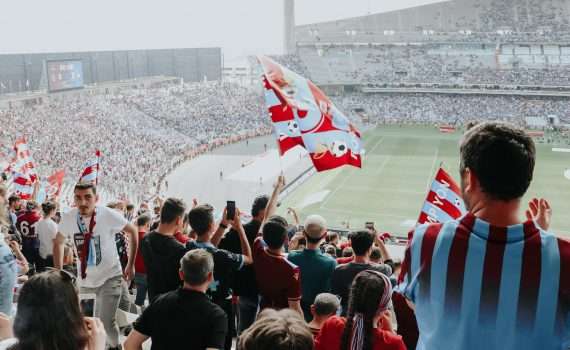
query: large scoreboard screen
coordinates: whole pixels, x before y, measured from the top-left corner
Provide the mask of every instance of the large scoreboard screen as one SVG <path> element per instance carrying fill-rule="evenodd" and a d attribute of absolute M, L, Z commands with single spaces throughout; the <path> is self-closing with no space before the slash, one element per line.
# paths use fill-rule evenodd
<path fill-rule="evenodd" d="M 46 65 L 48 86 L 48 91 L 52 92 L 83 88 L 84 86 L 82 60 L 71 59 L 71 60 L 46 61 Z"/>

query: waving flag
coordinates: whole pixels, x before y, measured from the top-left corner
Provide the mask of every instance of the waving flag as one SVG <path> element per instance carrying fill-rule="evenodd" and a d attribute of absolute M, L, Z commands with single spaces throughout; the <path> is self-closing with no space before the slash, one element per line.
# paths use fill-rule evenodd
<path fill-rule="evenodd" d="M 47 185 L 45 189 L 46 195 L 50 198 L 54 197 L 58 197 L 61 191 L 62 186 L 65 175 L 65 171 L 63 170 L 59 170 L 47 178 Z"/>
<path fill-rule="evenodd" d="M 15 152 L 13 160 L 8 169 L 13 172 L 27 175 L 32 183 L 36 182 L 38 179 L 38 175 L 35 169 L 34 161 L 32 157 L 27 143 L 24 137 L 19 137 L 21 138 L 16 139 L 14 146 L 14 152 Z"/>
<path fill-rule="evenodd" d="M 88 160 L 84 165 L 84 169 L 80 177 L 79 182 L 92 182 L 96 184 L 98 183 L 98 178 L 100 163 L 100 157 L 101 155 L 99 150 L 96 150 L 95 157 Z"/>
<path fill-rule="evenodd" d="M 360 133 L 317 86 L 310 81 L 280 65 L 265 56 L 259 56 L 258 59 L 264 70 L 265 99 L 273 125 L 281 154 L 298 145 L 304 147 L 309 153 L 317 171 L 323 171 L 346 165 L 361 167 L 361 158 L 362 150 Z"/>
<path fill-rule="evenodd" d="M 31 199 L 34 191 L 33 183 L 28 175 L 26 174 L 15 172 L 13 176 L 12 191 L 22 199 L 26 200 Z"/>
<path fill-rule="evenodd" d="M 460 188 L 449 174 L 441 167 L 437 173 L 435 178 L 432 184 L 418 221 L 418 224 L 431 223 L 444 223 L 448 221 L 456 219 L 464 215 L 467 211 L 462 197 Z"/>

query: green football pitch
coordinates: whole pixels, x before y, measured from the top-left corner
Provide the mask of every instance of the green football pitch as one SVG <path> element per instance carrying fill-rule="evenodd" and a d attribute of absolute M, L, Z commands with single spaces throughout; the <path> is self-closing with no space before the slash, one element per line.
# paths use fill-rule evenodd
<path fill-rule="evenodd" d="M 453 134 L 443 134 L 433 127 L 415 127 L 382 126 L 364 133 L 363 140 L 366 151 L 362 169 L 348 167 L 315 174 L 283 200 L 280 210 L 280 214 L 285 214 L 288 207 L 296 208 L 302 219 L 307 215 L 320 214 L 327 219 L 329 227 L 357 229 L 364 227 L 365 222 L 372 221 L 378 230 L 392 233 L 403 236 L 416 221 L 436 171 L 440 164 L 459 182 L 458 167 L 458 143 L 461 135 L 459 131 Z M 549 200 L 553 209 L 553 218 L 551 230 L 559 235 L 570 236 L 570 180 L 565 177 L 564 172 L 570 168 L 570 153 L 554 152 L 553 145 L 537 144 L 538 154 L 533 182 L 524 202 L 536 195 Z"/>

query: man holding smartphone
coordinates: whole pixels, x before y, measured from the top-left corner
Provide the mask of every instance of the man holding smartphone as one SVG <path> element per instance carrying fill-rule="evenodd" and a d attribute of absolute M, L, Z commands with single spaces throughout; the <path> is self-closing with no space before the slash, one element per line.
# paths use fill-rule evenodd
<path fill-rule="evenodd" d="M 210 296 L 211 300 L 225 311 L 228 317 L 228 332 L 225 343 L 225 349 L 230 350 L 232 341 L 232 331 L 236 325 L 233 321 L 233 313 L 231 301 L 231 295 L 230 278 L 232 274 L 241 269 L 244 265 L 248 265 L 253 263 L 251 248 L 240 220 L 240 212 L 235 206 L 235 202 L 230 201 L 224 213 L 221 223 L 216 229 L 213 216 L 213 208 L 208 205 L 199 205 L 192 209 L 188 215 L 190 225 L 197 235 L 197 240 L 188 243 L 187 246 L 190 250 L 199 249 L 204 249 L 213 255 L 214 261 L 214 280 L 210 285 L 206 293 Z M 235 254 L 223 249 L 218 249 L 217 246 L 230 223 L 239 236 L 242 254 Z"/>
<path fill-rule="evenodd" d="M 213 209 L 210 205 L 199 205 L 192 209 L 188 215 L 188 220 L 192 229 L 198 236 L 195 242 L 189 242 L 187 246 L 190 250 L 197 249 L 204 249 L 214 256 L 214 281 L 209 285 L 207 293 L 213 302 L 222 308 L 226 313 L 228 317 L 228 332 L 226 339 L 224 348 L 230 350 L 232 343 L 232 331 L 236 325 L 233 321 L 233 313 L 231 301 L 230 277 L 245 265 L 253 264 L 253 260 L 250 246 L 240 219 L 240 213 L 233 201 L 228 201 L 221 223 L 216 229 L 214 222 Z M 235 254 L 223 249 L 218 249 L 217 247 L 230 223 L 239 236 L 242 254 Z"/>

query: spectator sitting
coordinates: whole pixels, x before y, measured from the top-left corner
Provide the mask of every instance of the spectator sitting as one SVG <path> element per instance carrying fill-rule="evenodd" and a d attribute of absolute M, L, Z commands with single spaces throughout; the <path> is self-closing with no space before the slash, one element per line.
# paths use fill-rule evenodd
<path fill-rule="evenodd" d="M 145 235 L 141 247 L 144 262 L 147 272 L 148 293 L 150 304 L 161 294 L 176 290 L 180 287 L 180 280 L 178 272 L 180 260 L 188 250 L 174 238 L 174 234 L 182 228 L 186 206 L 182 200 L 173 198 L 168 198 L 163 205 L 160 214 L 160 222 L 156 231 L 153 231 Z"/>
<path fill-rule="evenodd" d="M 124 345 L 126 350 L 139 350 L 147 339 L 151 337 L 153 350 L 167 350 L 183 348 L 194 349 L 223 349 L 226 336 L 228 320 L 224 311 L 206 297 L 206 292 L 213 281 L 214 263 L 212 255 L 203 249 L 196 249 L 185 254 L 180 262 L 179 276 L 184 282 L 183 287 L 160 296 L 148 307 L 134 324 L 134 329 L 129 335 Z"/>
<path fill-rule="evenodd" d="M 323 325 L 329 318 L 333 316 L 337 313 L 340 306 L 340 302 L 337 296 L 329 293 L 320 293 L 315 299 L 310 311 L 313 317 L 311 322 L 308 324 L 314 337 L 316 337 L 320 331 Z"/>
<path fill-rule="evenodd" d="M 374 234 L 367 230 L 352 232 L 349 237 L 351 242 L 352 247 L 355 256 L 353 261 L 343 265 L 339 265 L 335 270 L 332 276 L 332 293 L 341 297 L 342 315 L 344 316 L 348 308 L 348 297 L 350 286 L 355 276 L 360 272 L 366 270 L 374 270 L 382 273 L 387 276 L 392 275 L 392 269 L 390 265 L 392 261 L 386 253 L 385 260 L 385 264 L 375 264 L 371 263 L 369 258 L 371 253 L 373 244 L 375 239 Z M 378 240 L 378 244 L 383 248 L 383 243 Z"/>
<path fill-rule="evenodd" d="M 323 254 L 319 248 L 327 233 L 325 219 L 317 215 L 312 215 L 307 217 L 304 226 L 303 234 L 307 243 L 307 247 L 303 250 L 294 251 L 289 253 L 287 259 L 300 268 L 302 279 L 301 278 L 302 295 L 301 304 L 306 322 L 310 322 L 312 318 L 311 313 L 311 307 L 317 295 L 324 292 L 330 292 L 331 288 L 331 277 L 337 264 L 335 260 Z"/>
<path fill-rule="evenodd" d="M 343 350 L 347 349 L 360 350 L 366 349 L 375 350 L 405 350 L 406 348 L 402 338 L 394 333 L 389 308 L 392 291 L 391 284 L 387 276 L 375 270 L 365 270 L 357 274 L 350 288 L 349 307 L 346 319 L 335 316 L 329 318 L 323 325 L 315 341 L 315 350 Z"/>
<path fill-rule="evenodd" d="M 277 311 L 270 309 L 265 309 L 259 316 L 256 322 L 240 336 L 238 349 L 243 350 L 264 350 L 268 349 L 277 350 L 313 350 L 313 338 L 310 330 L 307 325 L 297 313 L 291 310 L 283 310 Z"/>
<path fill-rule="evenodd" d="M 0 348 L 5 348 L 9 343 L 14 344 L 8 349 L 15 350 L 40 349 L 60 349 L 105 350 L 106 335 L 103 325 L 99 319 L 83 317 L 80 307 L 78 295 L 74 283 L 75 277 L 65 271 L 53 270 L 32 276 L 23 286 L 20 292 L 18 302 L 18 309 L 14 320 L 13 331 L 14 339 L 6 340 L 0 344 Z"/>

